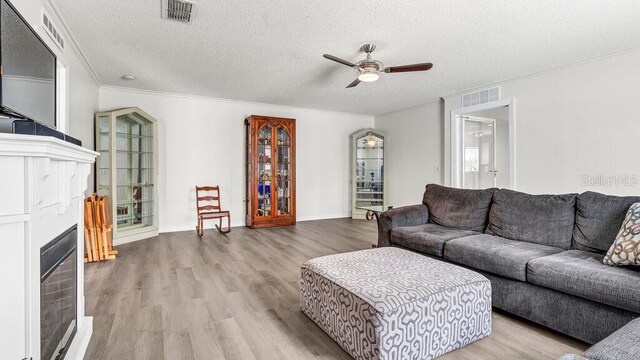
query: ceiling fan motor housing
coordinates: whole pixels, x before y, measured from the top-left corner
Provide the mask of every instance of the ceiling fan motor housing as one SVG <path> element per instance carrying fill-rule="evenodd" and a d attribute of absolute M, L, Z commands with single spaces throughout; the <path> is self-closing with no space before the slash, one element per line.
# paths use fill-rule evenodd
<path fill-rule="evenodd" d="M 358 71 L 363 72 L 376 72 L 380 71 L 384 69 L 384 67 L 383 63 L 377 60 L 371 59 L 369 58 L 364 60 L 360 61 L 356 64 L 357 66 Z"/>
<path fill-rule="evenodd" d="M 383 70 L 384 66 L 382 62 L 371 58 L 371 52 L 375 51 L 376 46 L 372 44 L 366 44 L 361 47 L 363 51 L 367 53 L 367 58 L 356 63 L 358 71 L 362 73 L 367 72 L 378 72 Z"/>

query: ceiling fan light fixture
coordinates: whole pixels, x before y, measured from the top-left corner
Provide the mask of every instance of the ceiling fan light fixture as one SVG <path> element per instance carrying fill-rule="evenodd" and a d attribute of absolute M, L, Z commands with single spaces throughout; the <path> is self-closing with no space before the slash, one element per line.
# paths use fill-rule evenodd
<path fill-rule="evenodd" d="M 377 73 L 368 71 L 365 71 L 358 76 L 358 79 L 363 82 L 373 82 L 377 80 L 378 80 L 379 76 Z"/>

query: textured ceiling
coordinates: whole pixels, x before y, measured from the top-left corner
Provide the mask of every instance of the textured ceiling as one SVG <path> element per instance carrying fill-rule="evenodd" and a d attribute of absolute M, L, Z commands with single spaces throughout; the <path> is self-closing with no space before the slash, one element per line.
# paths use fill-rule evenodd
<path fill-rule="evenodd" d="M 369 114 L 378 114 L 412 106 L 461 91 L 627 49 L 640 46 L 640 2 L 636 0 L 565 0 L 436 1 L 416 0 L 350 0 L 293 1 L 277 0 L 198 0 L 193 24 L 189 25 L 160 19 L 160 0 L 120 0 L 98 1 L 57 0 L 52 2 L 66 22 L 103 84 L 161 91 Z M 424 73 L 383 74 L 377 82 L 344 89 L 356 76 L 353 70 L 323 58 L 325 52 L 354 62 L 365 56 L 357 50 L 368 41 L 378 45 L 373 57 L 389 66 L 432 61 L 434 68 Z M 119 78 L 125 74 L 134 74 L 139 80 L 126 82 Z"/>

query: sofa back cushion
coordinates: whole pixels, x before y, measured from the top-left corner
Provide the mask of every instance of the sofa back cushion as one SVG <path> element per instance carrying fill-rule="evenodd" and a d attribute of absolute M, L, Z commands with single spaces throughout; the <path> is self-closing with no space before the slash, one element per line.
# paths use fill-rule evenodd
<path fill-rule="evenodd" d="M 495 189 L 477 190 L 462 189 L 446 187 L 434 184 L 428 184 L 426 188 L 423 199 L 423 203 L 429 208 L 429 221 L 439 225 L 451 228 L 484 232 L 487 225 L 492 196 Z"/>
<path fill-rule="evenodd" d="M 575 208 L 577 194 L 553 195 L 534 195 L 503 189 L 494 191 L 493 201 L 486 233 L 511 239 L 558 247 L 564 249 L 570 249 L 575 219 Z"/>
<path fill-rule="evenodd" d="M 632 204 L 640 201 L 640 197 L 631 196 L 621 197 L 606 195 L 594 192 L 586 192 L 578 196 L 577 201 L 576 223 L 573 233 L 573 239 L 572 248 L 582 250 L 600 253 L 604 253 L 611 247 L 624 220 L 627 212 Z"/>

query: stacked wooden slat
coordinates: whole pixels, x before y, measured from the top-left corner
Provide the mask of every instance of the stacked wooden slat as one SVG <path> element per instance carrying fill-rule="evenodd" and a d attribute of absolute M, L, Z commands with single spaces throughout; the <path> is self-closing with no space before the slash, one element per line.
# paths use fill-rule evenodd
<path fill-rule="evenodd" d="M 85 237 L 85 262 L 91 262 L 114 259 L 119 252 L 113 249 L 112 244 L 112 222 L 109 199 L 105 196 L 100 196 L 94 194 L 84 200 L 85 227 L 84 231 Z"/>

